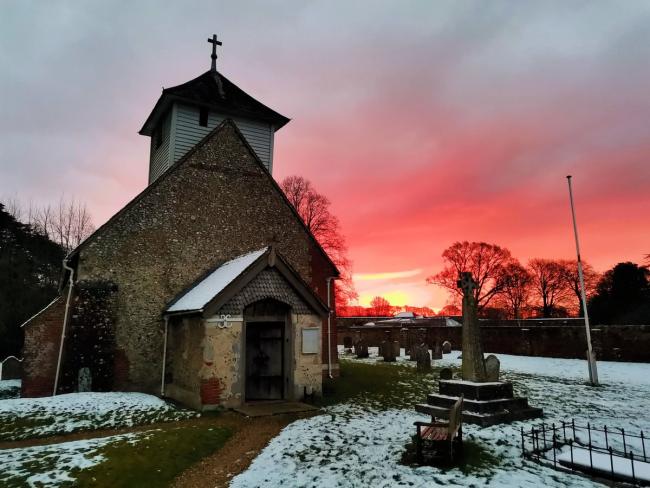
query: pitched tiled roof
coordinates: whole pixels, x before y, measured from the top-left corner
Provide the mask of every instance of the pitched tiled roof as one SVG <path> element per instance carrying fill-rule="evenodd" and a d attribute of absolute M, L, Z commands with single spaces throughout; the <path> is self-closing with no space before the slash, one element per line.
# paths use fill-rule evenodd
<path fill-rule="evenodd" d="M 183 84 L 173 87 L 164 89 L 163 92 L 139 133 L 143 135 L 151 136 L 160 117 L 164 114 L 174 101 L 184 102 L 193 105 L 203 106 L 220 112 L 226 115 L 237 116 L 250 119 L 267 121 L 272 124 L 275 131 L 291 120 L 276 112 L 247 94 L 224 76 L 217 72 L 207 71 L 198 77 Z"/>

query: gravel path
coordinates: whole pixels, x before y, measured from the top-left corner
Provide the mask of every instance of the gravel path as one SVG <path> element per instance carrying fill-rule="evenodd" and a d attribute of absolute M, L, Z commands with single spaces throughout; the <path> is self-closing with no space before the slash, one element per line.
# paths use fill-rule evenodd
<path fill-rule="evenodd" d="M 271 439 L 279 434 L 282 429 L 295 420 L 311 416 L 307 414 L 289 414 L 266 417 L 248 418 L 233 412 L 227 412 L 215 419 L 215 424 L 232 429 L 235 433 L 220 450 L 202 460 L 181 474 L 172 484 L 172 488 L 202 488 L 227 487 L 233 477 L 247 469 L 252 461 L 268 444 Z"/>

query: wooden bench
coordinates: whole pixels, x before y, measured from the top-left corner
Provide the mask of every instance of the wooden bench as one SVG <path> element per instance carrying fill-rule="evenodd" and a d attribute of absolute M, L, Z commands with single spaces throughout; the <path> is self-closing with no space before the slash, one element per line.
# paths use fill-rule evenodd
<path fill-rule="evenodd" d="M 449 411 L 448 422 L 433 422 L 422 422 L 418 421 L 414 423 L 417 429 L 416 441 L 417 455 L 418 462 L 423 462 L 423 449 L 434 451 L 433 457 L 446 459 L 453 461 L 455 448 L 462 449 L 462 416 L 463 396 L 461 396 L 453 405 Z"/>

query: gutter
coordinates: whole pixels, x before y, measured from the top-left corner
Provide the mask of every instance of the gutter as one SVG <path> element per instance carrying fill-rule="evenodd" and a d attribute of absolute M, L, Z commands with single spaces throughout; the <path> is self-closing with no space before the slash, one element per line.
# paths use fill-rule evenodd
<path fill-rule="evenodd" d="M 161 397 L 164 397 L 165 391 L 165 385 L 166 363 L 167 342 L 168 336 L 168 328 L 169 316 L 165 315 L 164 318 L 164 327 L 163 350 L 162 365 L 161 388 Z"/>
<path fill-rule="evenodd" d="M 69 255 L 63 260 L 63 268 L 70 273 L 66 303 L 61 335 L 58 357 L 52 396 L 56 396 L 58 387 L 61 362 L 62 358 L 66 329 L 69 313 L 69 307 L 74 284 L 74 269 L 68 265 L 68 261 Z"/>
<path fill-rule="evenodd" d="M 328 376 L 330 379 L 333 378 L 332 372 L 331 349 L 331 318 L 332 314 L 331 303 L 331 283 L 334 277 L 326 277 L 327 285 L 327 302 L 328 308 L 327 329 L 327 341 L 328 345 L 327 349 L 328 355 Z"/>

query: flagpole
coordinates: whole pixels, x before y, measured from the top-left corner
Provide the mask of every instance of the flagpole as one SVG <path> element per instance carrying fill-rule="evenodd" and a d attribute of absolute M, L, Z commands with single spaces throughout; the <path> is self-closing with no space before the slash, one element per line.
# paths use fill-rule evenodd
<path fill-rule="evenodd" d="M 598 380 L 597 365 L 592 346 L 589 318 L 588 314 L 585 290 L 583 268 L 581 258 L 577 226 L 573 198 L 571 181 L 572 175 L 567 176 L 571 209 L 576 247 L 578 271 L 581 291 L 581 299 L 585 325 L 586 330 L 587 348 L 587 356 L 590 382 L 594 387 L 599 384 Z"/>

